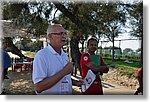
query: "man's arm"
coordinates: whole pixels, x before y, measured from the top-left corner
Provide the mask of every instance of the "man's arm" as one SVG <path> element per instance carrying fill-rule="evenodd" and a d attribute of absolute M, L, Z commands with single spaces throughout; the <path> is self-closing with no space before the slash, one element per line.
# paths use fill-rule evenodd
<path fill-rule="evenodd" d="M 89 68 L 96 72 L 108 73 L 107 72 L 109 71 L 109 67 L 105 64 L 102 58 L 103 57 L 99 57 L 101 58 L 101 65 L 97 65 L 93 62 L 89 56 L 89 54 L 86 54 L 86 53 L 82 55 L 81 58 L 81 62 L 80 63 L 85 65 Z"/>
<path fill-rule="evenodd" d="M 82 84 L 83 86 L 83 81 L 82 80 L 78 80 L 72 79 L 72 84 L 75 86 L 81 87 Z"/>
<path fill-rule="evenodd" d="M 72 63 L 68 63 L 65 67 L 66 68 L 64 68 L 60 71 L 54 75 L 50 77 L 48 77 L 43 80 L 39 82 L 34 85 L 35 86 L 35 90 L 39 93 L 41 93 L 41 92 L 50 88 L 53 86 L 66 75 L 71 73 L 73 69 L 73 64 Z"/>
<path fill-rule="evenodd" d="M 98 72 L 107 73 L 109 70 L 109 66 L 105 64 L 103 65 L 99 65 L 97 66 L 94 62 L 90 62 L 86 64 L 88 67 L 89 68 L 96 72 Z"/>

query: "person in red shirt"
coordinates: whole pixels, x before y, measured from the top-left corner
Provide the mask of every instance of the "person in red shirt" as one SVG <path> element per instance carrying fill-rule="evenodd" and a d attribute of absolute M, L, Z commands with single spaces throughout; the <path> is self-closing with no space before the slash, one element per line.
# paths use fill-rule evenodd
<path fill-rule="evenodd" d="M 82 79 L 84 79 L 89 69 L 91 69 L 96 75 L 96 79 L 95 80 L 89 88 L 84 92 L 82 92 L 82 94 L 87 95 L 103 95 L 103 91 L 102 87 L 101 80 L 98 74 L 95 73 L 101 72 L 99 73 L 103 74 L 101 73 L 107 73 L 109 71 L 109 67 L 105 64 L 103 59 L 100 55 L 100 65 L 96 65 L 92 60 L 90 57 L 90 55 L 95 55 L 95 51 L 97 50 L 98 42 L 95 38 L 92 38 L 88 40 L 87 45 L 88 50 L 87 52 L 82 54 L 80 61 L 80 63 L 82 74 Z"/>
<path fill-rule="evenodd" d="M 139 69 L 138 67 L 137 73 L 137 77 L 139 84 L 139 86 L 134 94 L 134 95 L 138 95 L 139 93 L 143 94 L 143 68 L 141 66 Z"/>

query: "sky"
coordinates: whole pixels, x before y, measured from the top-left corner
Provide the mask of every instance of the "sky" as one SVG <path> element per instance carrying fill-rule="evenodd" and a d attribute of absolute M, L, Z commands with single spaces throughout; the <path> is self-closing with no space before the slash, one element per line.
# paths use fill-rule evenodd
<path fill-rule="evenodd" d="M 122 50 L 122 51 L 126 48 L 130 48 L 134 51 L 135 51 L 139 48 L 141 48 L 141 40 L 124 40 L 127 39 L 138 39 L 134 37 L 132 37 L 128 34 L 126 33 L 121 35 L 117 38 L 114 39 L 117 40 L 122 40 L 120 43 L 120 47 Z M 103 42 L 102 45 L 102 48 L 107 47 L 113 46 L 112 42 Z M 101 45 L 101 41 L 107 41 L 107 39 L 103 39 L 99 41 L 98 47 L 100 47 Z M 119 41 L 115 41 L 114 46 L 119 47 Z M 81 43 L 80 45 L 79 43 L 79 47 L 82 47 Z M 89 36 L 88 40 L 90 38 Z M 85 45 L 86 47 L 86 44 Z"/>
<path fill-rule="evenodd" d="M 140 40 L 123 40 L 123 39 L 137 39 L 135 38 L 134 38 L 127 34 L 123 34 L 123 35 L 118 37 L 118 38 L 115 39 L 117 40 L 121 40 L 122 39 L 123 41 L 121 41 L 120 46 L 120 47 L 123 51 L 125 48 L 130 48 L 135 51 L 136 50 L 139 48 L 141 48 L 141 41 Z M 110 42 L 106 43 L 105 43 L 101 46 L 103 47 L 107 47 L 112 46 L 112 43 Z M 119 41 L 115 41 L 115 46 L 118 47 L 119 47 Z"/>

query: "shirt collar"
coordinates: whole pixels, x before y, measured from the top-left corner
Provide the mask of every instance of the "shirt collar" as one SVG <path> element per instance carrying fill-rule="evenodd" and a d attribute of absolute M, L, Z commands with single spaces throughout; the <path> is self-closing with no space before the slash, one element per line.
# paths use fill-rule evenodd
<path fill-rule="evenodd" d="M 56 55 L 58 54 L 53 48 L 50 44 L 48 44 L 48 48 L 51 52 L 52 53 Z M 61 55 L 65 55 L 66 54 L 61 47 Z"/>

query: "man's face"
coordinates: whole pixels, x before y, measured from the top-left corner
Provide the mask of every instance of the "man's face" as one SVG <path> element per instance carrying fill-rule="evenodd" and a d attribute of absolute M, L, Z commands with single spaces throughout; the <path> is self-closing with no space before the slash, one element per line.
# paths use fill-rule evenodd
<path fill-rule="evenodd" d="M 54 27 L 50 28 L 51 33 L 48 35 L 48 37 L 50 40 L 50 42 L 53 46 L 58 47 L 63 47 L 63 46 L 66 42 L 67 34 L 65 29 L 61 26 L 52 26 Z"/>
<path fill-rule="evenodd" d="M 91 40 L 90 42 L 89 40 L 88 50 L 92 52 L 95 52 L 97 48 L 97 42 L 95 40 Z"/>
<path fill-rule="evenodd" d="M 62 32 L 58 33 L 55 33 L 50 35 L 51 37 L 51 43 L 55 44 L 54 45 L 62 47 L 66 42 L 66 38 L 67 36 L 66 32 Z"/>

